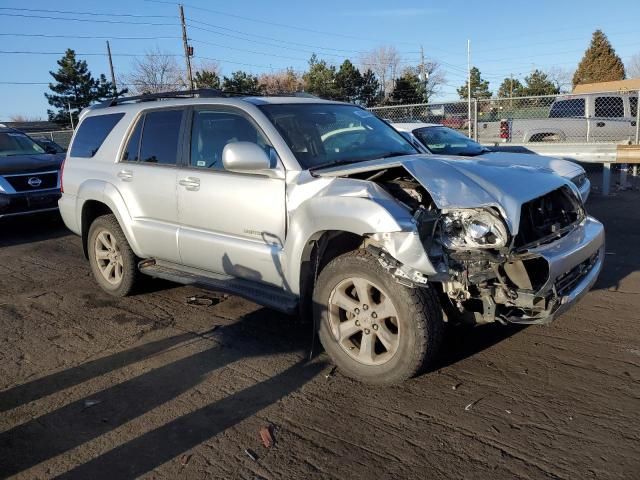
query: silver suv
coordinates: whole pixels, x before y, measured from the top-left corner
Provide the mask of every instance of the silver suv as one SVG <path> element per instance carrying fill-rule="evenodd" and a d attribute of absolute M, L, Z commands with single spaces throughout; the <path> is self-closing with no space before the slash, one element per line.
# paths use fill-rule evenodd
<path fill-rule="evenodd" d="M 394 383 L 415 375 L 433 359 L 441 342 L 444 322 L 546 323 L 563 313 L 594 284 L 603 263 L 604 232 L 602 224 L 586 214 L 578 190 L 572 182 L 540 168 L 466 159 L 420 155 L 404 137 L 368 111 L 350 104 L 300 97 L 226 97 L 215 90 L 117 99 L 84 112 L 64 164 L 60 211 L 68 228 L 82 237 L 84 251 L 99 286 L 115 296 L 131 294 L 141 274 L 237 294 L 279 311 L 312 315 L 323 347 L 345 374 L 370 383 Z"/>

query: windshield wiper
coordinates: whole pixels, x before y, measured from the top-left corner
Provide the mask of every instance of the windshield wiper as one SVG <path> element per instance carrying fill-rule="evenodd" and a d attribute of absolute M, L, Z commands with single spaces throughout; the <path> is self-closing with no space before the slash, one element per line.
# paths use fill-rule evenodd
<path fill-rule="evenodd" d="M 412 155 L 416 153 L 407 152 L 403 151 L 401 152 L 390 152 L 383 155 L 377 158 L 382 158 L 384 159 L 397 156 L 401 156 Z"/>
<path fill-rule="evenodd" d="M 328 162 L 310 167 L 309 166 L 309 170 L 311 171 L 322 168 L 334 166 L 347 164 L 364 162 L 379 159 L 384 159 L 396 156 L 412 155 L 414 153 L 402 151 L 404 152 L 389 152 L 383 155 L 379 156 L 378 155 L 372 158 L 367 158 L 352 160 L 347 160 L 345 159 Z"/>
<path fill-rule="evenodd" d="M 343 165 L 352 163 L 360 161 L 361 160 L 334 160 L 336 161 L 327 162 L 317 165 L 310 167 L 309 168 L 310 171 L 322 168 L 340 165 Z"/>

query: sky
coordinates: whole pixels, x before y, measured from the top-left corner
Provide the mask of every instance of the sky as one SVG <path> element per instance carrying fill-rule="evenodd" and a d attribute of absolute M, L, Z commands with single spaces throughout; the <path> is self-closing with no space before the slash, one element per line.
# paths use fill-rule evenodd
<path fill-rule="evenodd" d="M 598 28 L 603 30 L 625 63 L 640 52 L 640 1 L 620 0 L 613 5 L 600 0 L 478 1 L 449 0 L 441 1 L 324 0 L 319 2 L 292 0 L 265 1 L 253 0 L 221 1 L 187 0 L 184 6 L 188 33 L 195 50 L 194 66 L 216 60 L 225 75 L 240 69 L 256 74 L 292 67 L 303 72 L 312 53 L 337 66 L 347 57 L 356 63 L 362 53 L 382 45 L 393 45 L 400 51 L 405 66 L 419 64 L 421 45 L 427 59 L 439 62 L 446 78 L 438 95 L 438 100 L 457 99 L 456 88 L 465 83 L 467 63 L 467 39 L 471 40 L 471 58 L 494 91 L 509 74 L 522 78 L 536 68 L 574 70 L 588 45 L 593 31 Z M 105 41 L 110 40 L 117 77 L 130 71 L 135 56 L 156 48 L 174 54 L 181 66 L 184 62 L 177 2 L 155 0 L 113 0 L 106 2 L 75 0 L 53 2 L 41 0 L 0 0 L 0 119 L 8 122 L 13 115 L 45 118 L 48 106 L 44 93 L 51 78 L 48 71 L 57 69 L 56 62 L 68 47 L 75 49 L 79 58 L 86 60 L 92 73 L 109 75 Z"/>

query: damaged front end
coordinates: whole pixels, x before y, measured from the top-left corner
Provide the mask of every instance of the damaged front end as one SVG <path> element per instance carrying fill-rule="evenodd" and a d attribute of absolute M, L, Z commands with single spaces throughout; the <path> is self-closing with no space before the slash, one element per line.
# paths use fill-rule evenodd
<path fill-rule="evenodd" d="M 586 215 L 582 203 L 570 186 L 564 185 L 520 205 L 519 218 L 506 221 L 503 210 L 494 205 L 475 208 L 439 208 L 424 186 L 401 169 L 388 169 L 357 177 L 375 182 L 381 186 L 412 213 L 416 230 L 409 232 L 375 233 L 367 241 L 369 249 L 401 283 L 418 287 L 430 282 L 441 286 L 445 313 L 449 319 L 477 323 L 548 323 L 565 311 L 594 284 L 602 265 L 604 250 L 604 233 L 602 225 L 596 220 Z"/>

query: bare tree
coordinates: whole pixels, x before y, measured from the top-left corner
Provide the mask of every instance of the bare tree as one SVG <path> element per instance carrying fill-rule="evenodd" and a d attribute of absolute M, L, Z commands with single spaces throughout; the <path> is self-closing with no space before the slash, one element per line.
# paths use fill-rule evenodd
<path fill-rule="evenodd" d="M 426 86 L 425 90 L 426 98 L 429 99 L 436 94 L 440 93 L 441 89 L 440 87 L 446 82 L 446 76 L 439 63 L 435 61 L 425 61 L 425 71 L 427 75 Z"/>
<path fill-rule="evenodd" d="M 124 76 L 124 83 L 126 83 L 129 89 L 138 94 L 147 93 L 156 93 L 171 90 L 186 88 L 186 83 L 184 79 L 184 73 L 178 64 L 174 56 L 162 51 L 157 47 L 152 50 L 148 50 L 142 58 L 136 58 L 133 63 L 132 70 L 129 74 Z"/>
<path fill-rule="evenodd" d="M 560 93 L 567 93 L 571 92 L 572 88 L 572 80 L 574 75 L 573 71 L 556 66 L 550 68 L 545 72 L 548 78 L 554 85 Z"/>
<path fill-rule="evenodd" d="M 640 78 L 640 53 L 636 53 L 638 54 L 633 55 L 626 66 L 627 72 L 630 78 Z"/>
<path fill-rule="evenodd" d="M 205 71 L 212 72 L 222 78 L 222 68 L 219 62 L 211 60 L 206 60 L 208 61 L 203 61 L 198 63 L 197 68 L 194 64 L 193 68 L 194 72 L 197 71 Z"/>
<path fill-rule="evenodd" d="M 265 93 L 269 94 L 288 93 L 301 91 L 303 86 L 302 77 L 299 73 L 295 72 L 291 67 L 287 69 L 271 73 L 264 73 L 259 76 L 259 84 L 261 88 Z"/>
<path fill-rule="evenodd" d="M 399 73 L 399 66 L 401 62 L 400 54 L 394 46 L 381 46 L 363 54 L 360 59 L 361 70 L 371 69 L 379 79 L 385 98 L 393 89 L 394 80 Z"/>
<path fill-rule="evenodd" d="M 37 116 L 30 116 L 19 114 L 14 114 L 9 116 L 9 120 L 12 122 L 20 122 L 18 123 L 27 122 L 36 122 L 43 121 L 43 117 Z"/>

